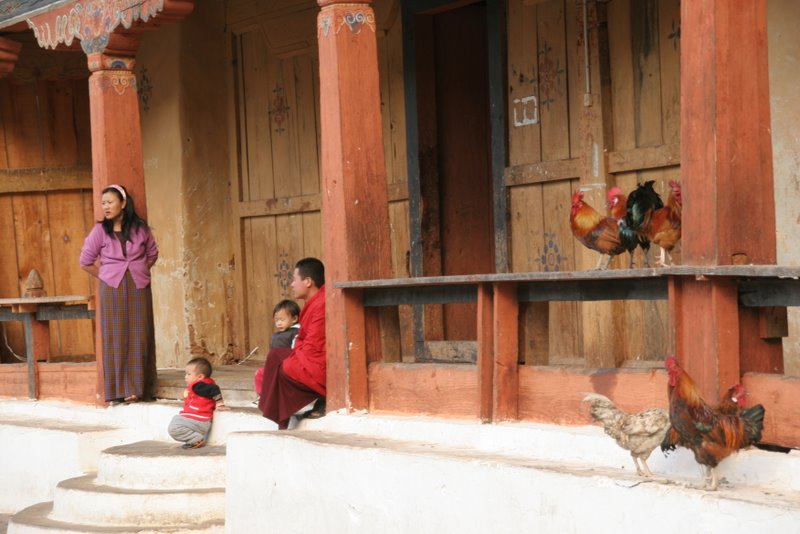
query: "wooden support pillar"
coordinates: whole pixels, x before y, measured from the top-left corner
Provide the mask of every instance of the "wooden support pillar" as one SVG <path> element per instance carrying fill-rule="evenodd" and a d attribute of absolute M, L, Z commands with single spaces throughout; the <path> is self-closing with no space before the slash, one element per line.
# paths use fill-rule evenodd
<path fill-rule="evenodd" d="M 136 212 L 145 219 L 147 215 L 139 107 L 135 75 L 132 71 L 134 64 L 132 49 L 129 57 L 115 57 L 100 53 L 88 54 L 89 69 L 92 73 L 89 79 L 90 117 L 91 124 L 94 219 L 103 220 L 101 205 L 102 190 L 111 184 L 122 184 L 134 198 Z M 101 304 L 98 299 L 96 312 L 95 347 L 97 366 L 97 377 L 98 405 L 103 403 L 104 380 L 102 330 L 100 326 L 103 312 Z M 99 286 L 94 292 L 99 295 Z"/>
<path fill-rule="evenodd" d="M 367 409 L 368 397 L 366 363 L 364 352 L 364 312 L 345 299 L 342 291 L 333 288 L 333 281 L 385 278 L 391 277 L 391 260 L 387 188 L 383 149 L 375 19 L 370 1 L 350 2 L 319 0 L 318 30 L 320 81 L 323 253 L 326 266 L 327 408 Z"/>
<path fill-rule="evenodd" d="M 698 0 L 681 3 L 681 31 L 682 49 L 689 52 L 681 54 L 681 171 L 684 191 L 682 257 L 684 264 L 705 265 L 725 265 L 741 263 L 774 264 L 776 259 L 775 213 L 774 209 L 767 54 L 766 0 L 736 3 L 725 0 Z M 758 341 L 758 321 L 749 320 L 736 305 L 735 288 L 726 280 L 703 280 L 681 284 L 678 288 L 681 302 L 675 318 L 677 359 L 698 383 L 705 397 L 713 402 L 732 380 L 738 381 L 739 368 L 772 372 L 783 369 L 781 343 Z M 725 332 L 732 332 L 734 321 L 744 343 L 724 341 Z M 701 351 L 696 349 L 700 340 L 710 340 Z M 735 358 L 726 352 L 735 348 Z M 758 362 L 760 368 L 753 368 L 750 362 Z"/>
<path fill-rule="evenodd" d="M 517 285 L 512 283 L 495 283 L 494 288 L 493 325 L 494 335 L 493 345 L 494 359 L 494 397 L 493 401 L 494 421 L 505 421 L 518 419 L 519 379 L 518 362 L 519 342 L 519 323 L 518 319 L 519 309 L 517 293 Z"/>
<path fill-rule="evenodd" d="M 92 152 L 92 162 L 95 220 L 102 220 L 103 216 L 100 205 L 102 190 L 110 184 L 121 184 L 132 194 L 138 214 L 145 218 L 147 210 L 146 203 L 139 107 L 133 57 L 114 57 L 99 53 L 88 55 L 89 68 L 92 73 L 89 82 Z"/>

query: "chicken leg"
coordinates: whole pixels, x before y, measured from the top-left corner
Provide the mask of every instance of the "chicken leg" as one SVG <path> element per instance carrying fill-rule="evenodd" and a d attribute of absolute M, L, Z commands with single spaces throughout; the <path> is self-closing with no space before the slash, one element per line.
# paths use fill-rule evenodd
<path fill-rule="evenodd" d="M 715 491 L 718 489 L 719 481 L 717 475 L 716 468 L 708 466 L 705 466 L 705 473 L 706 473 L 704 478 L 705 482 L 705 488 L 711 491 Z"/>
<path fill-rule="evenodd" d="M 633 453 L 630 453 L 636 467 L 637 475 L 647 477 L 654 477 L 648 466 L 645 459 L 637 456 Z M 641 462 L 641 468 L 639 463 L 639 462 Z"/>

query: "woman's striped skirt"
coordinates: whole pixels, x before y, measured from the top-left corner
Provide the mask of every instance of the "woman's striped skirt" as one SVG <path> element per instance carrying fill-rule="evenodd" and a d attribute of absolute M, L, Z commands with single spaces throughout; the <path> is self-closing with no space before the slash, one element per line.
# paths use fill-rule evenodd
<path fill-rule="evenodd" d="M 104 388 L 106 402 L 135 396 L 141 399 L 149 399 L 154 396 L 156 381 L 156 363 L 151 288 L 137 289 L 129 272 L 126 273 L 118 288 L 111 287 L 101 281 L 99 295 L 103 349 Z"/>

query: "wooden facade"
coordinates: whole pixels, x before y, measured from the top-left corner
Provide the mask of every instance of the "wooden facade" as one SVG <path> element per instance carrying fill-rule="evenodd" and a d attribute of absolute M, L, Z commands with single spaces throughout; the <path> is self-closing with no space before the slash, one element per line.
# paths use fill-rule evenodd
<path fill-rule="evenodd" d="M 767 228 L 775 228 L 766 47 L 766 0 L 736 11 L 718 0 L 667 0 L 454 2 L 423 0 L 241 2 L 227 2 L 225 28 L 230 40 L 231 193 L 236 315 L 236 357 L 268 345 L 272 305 L 288 295 L 292 263 L 304 256 L 322 256 L 329 272 L 329 407 L 481 419 L 583 423 L 578 391 L 601 391 L 630 409 L 666 404 L 663 357 L 674 351 L 710 398 L 741 380 L 773 415 L 764 439 L 785 446 L 800 446 L 800 433 L 773 422 L 788 420 L 790 399 L 798 398 L 796 379 L 783 376 L 780 318 L 796 302 L 742 304 L 744 281 L 752 279 L 781 284 L 777 271 L 719 271 L 736 264 L 775 265 L 775 240 L 755 236 L 738 213 L 752 209 Z M 139 121 L 134 97 L 124 103 L 89 93 L 84 80 L 35 81 L 50 106 L 74 105 L 72 129 L 57 124 L 36 130 L 30 114 L 12 114 L 34 103 L 14 105 L 13 78 L 0 84 L 8 168 L 47 168 L 47 180 L 73 186 L 36 194 L 33 179 L 8 177 L 0 196 L 18 217 L 0 209 L 0 230 L 26 237 L 16 265 L 0 267 L 0 291 L 17 290 L 27 261 L 50 250 L 71 216 L 88 228 L 92 201 L 75 177 L 92 162 L 95 196 L 117 164 L 136 168 L 131 181 L 144 196 L 145 177 L 135 149 L 119 157 L 112 147 L 136 140 L 136 127 L 121 139 L 98 140 L 114 126 L 92 119 L 91 159 L 87 145 L 89 103 Z M 613 274 L 586 273 L 597 257 L 574 240 L 569 228 L 570 194 L 583 190 L 589 203 L 604 212 L 605 192 L 615 184 L 628 191 L 647 179 L 666 197 L 669 180 L 681 180 L 685 193 L 683 250 L 675 255 L 679 270 L 622 270 L 627 258 L 615 259 Z M 58 251 L 43 272 L 58 293 L 55 264 L 76 250 Z M 186 15 L 186 2 L 164 1 L 168 21 Z M 38 150 L 34 165 L 11 163 L 13 151 Z M 123 29 L 112 57 L 130 60 L 136 47 L 122 47 Z M 52 337 L 53 344 L 73 336 L 88 344 L 87 332 L 62 327 L 71 333 Z M 746 125 L 735 116 L 746 105 L 754 119 Z M 39 239 L 33 223 L 49 227 L 49 238 Z M 100 64 L 98 77 L 121 74 Z M 55 146 L 76 157 L 46 155 Z M 12 345 L 21 343 L 20 330 L 10 330 Z M 44 130 L 60 137 L 55 145 L 39 132 Z M 737 194 L 757 184 L 755 197 Z M 50 349 L 67 354 L 71 342 Z M 56 88 L 72 87 L 70 100 Z M 65 207 L 50 207 L 61 194 Z M 58 116 L 42 112 L 39 122 Z"/>

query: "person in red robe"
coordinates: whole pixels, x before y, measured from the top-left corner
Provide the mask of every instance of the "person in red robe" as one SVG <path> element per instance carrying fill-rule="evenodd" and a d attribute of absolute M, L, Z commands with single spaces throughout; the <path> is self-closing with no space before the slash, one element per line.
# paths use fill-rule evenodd
<path fill-rule="evenodd" d="M 300 329 L 293 348 L 277 348 L 270 350 L 265 363 L 259 408 L 265 417 L 277 423 L 279 429 L 287 429 L 291 417 L 302 408 L 314 403 L 314 407 L 304 417 L 313 418 L 324 416 L 326 389 L 325 281 L 323 262 L 315 258 L 304 258 L 296 263 L 291 286 L 294 298 L 306 301 L 300 315 Z"/>

